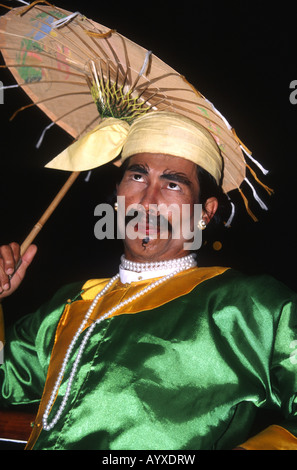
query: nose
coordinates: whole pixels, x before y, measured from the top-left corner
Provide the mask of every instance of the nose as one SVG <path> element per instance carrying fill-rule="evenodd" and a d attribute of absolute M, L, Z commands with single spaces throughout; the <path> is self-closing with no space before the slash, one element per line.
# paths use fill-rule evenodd
<path fill-rule="evenodd" d="M 160 192 L 158 186 L 154 184 L 150 183 L 145 187 L 141 193 L 140 201 L 139 204 L 143 206 L 146 211 L 148 211 L 151 205 L 158 205 L 160 202 Z"/>

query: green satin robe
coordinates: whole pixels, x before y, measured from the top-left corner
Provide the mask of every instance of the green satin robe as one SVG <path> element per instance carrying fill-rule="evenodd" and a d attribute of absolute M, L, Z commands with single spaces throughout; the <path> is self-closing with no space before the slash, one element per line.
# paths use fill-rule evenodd
<path fill-rule="evenodd" d="M 231 449 L 247 440 L 257 407 L 281 411 L 283 418 L 282 426 L 297 436 L 296 409 L 297 371 L 297 335 L 296 294 L 269 277 L 248 277 L 232 270 L 228 270 L 202 282 L 188 293 L 154 308 L 131 314 L 121 314 L 108 319 L 97 325 L 84 352 L 68 403 L 62 417 L 52 431 L 42 430 L 33 449 L 171 450 Z M 1 406 L 39 402 L 43 391 L 54 341 L 55 332 L 67 298 L 72 297 L 76 303 L 82 285 L 74 285 L 62 289 L 48 305 L 40 309 L 35 315 L 24 317 L 6 334 L 5 361 L 0 370 L 0 379 L 2 383 Z M 65 391 L 64 381 L 53 409 L 54 413 Z M 71 367 L 65 375 L 65 382 Z"/>

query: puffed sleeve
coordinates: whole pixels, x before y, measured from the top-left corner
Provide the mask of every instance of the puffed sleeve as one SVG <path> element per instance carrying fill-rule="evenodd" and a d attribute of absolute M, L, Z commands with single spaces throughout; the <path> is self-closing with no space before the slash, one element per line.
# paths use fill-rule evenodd
<path fill-rule="evenodd" d="M 242 448 L 252 450 L 297 450 L 297 320 L 296 297 L 295 293 L 290 301 L 286 301 L 282 306 L 280 315 L 275 317 L 275 337 L 273 349 L 270 360 L 270 389 L 268 394 L 271 405 L 276 405 L 282 413 L 283 421 L 276 425 L 272 425 L 267 428 L 241 445 Z"/>
<path fill-rule="evenodd" d="M 21 405 L 39 402 L 42 394 L 54 340 L 56 327 L 63 312 L 67 300 L 77 293 L 80 285 L 76 284 L 75 285 L 64 287 L 46 304 L 39 309 L 33 314 L 27 315 L 21 318 L 13 325 L 9 327 L 5 333 L 5 342 L 4 339 L 4 329 L 3 312 L 0 312 L 0 337 L 4 347 L 2 353 L 2 364 L 0 364 L 0 407 L 4 408 L 14 405 Z"/>

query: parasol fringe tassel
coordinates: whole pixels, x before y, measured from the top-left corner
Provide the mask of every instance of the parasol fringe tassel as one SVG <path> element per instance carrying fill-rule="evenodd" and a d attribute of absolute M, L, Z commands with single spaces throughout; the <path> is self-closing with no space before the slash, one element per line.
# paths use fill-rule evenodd
<path fill-rule="evenodd" d="M 92 170 L 89 170 L 84 180 L 85 182 L 89 182 L 90 181 L 91 173 L 92 175 Z"/>
<path fill-rule="evenodd" d="M 269 210 L 267 206 L 261 199 L 257 193 L 254 187 L 246 176 L 243 181 L 247 183 L 253 192 L 253 196 L 259 205 L 263 210 L 267 211 Z M 274 190 L 270 188 L 259 180 L 256 174 L 249 165 L 245 165 L 250 171 L 255 180 L 265 189 L 270 196 L 274 193 Z M 226 228 L 230 227 L 232 222 L 235 215 L 235 207 L 228 194 L 226 194 L 229 201 L 231 205 L 231 213 L 226 223 L 224 224 Z M 244 202 L 247 212 L 256 223 L 258 221 L 257 217 L 253 214 L 248 205 L 248 200 L 246 196 L 245 196 L 240 188 L 238 188 Z"/>
<path fill-rule="evenodd" d="M 66 17 L 62 18 L 51 23 L 51 27 L 54 29 L 57 29 L 65 25 L 73 19 L 78 15 L 84 16 L 79 12 L 77 11 L 71 14 Z"/>
<path fill-rule="evenodd" d="M 252 184 L 248 179 L 249 178 L 244 178 L 244 181 L 248 184 L 252 191 L 255 199 L 260 206 L 263 210 L 268 211 L 268 208 L 258 195 L 255 189 Z M 235 206 L 230 197 L 227 193 L 226 195 L 231 205 L 231 213 L 228 220 L 224 224 L 226 228 L 230 227 L 235 215 Z M 255 221 L 259 221 L 249 208 L 248 205 L 248 201 L 246 197 L 240 188 L 238 188 L 239 191 L 244 201 L 246 209 L 248 213 L 252 218 Z M 257 182 L 267 191 L 269 195 L 271 195 L 275 192 L 273 190 L 261 182 L 257 177 L 254 171 L 247 165 L 247 166 L 251 172 Z"/>
<path fill-rule="evenodd" d="M 246 164 L 246 166 L 249 170 L 253 176 L 256 181 L 265 189 L 270 196 L 274 193 L 274 190 L 270 188 L 262 182 L 259 179 L 254 171 L 250 166 Z"/>
<path fill-rule="evenodd" d="M 248 205 L 248 201 L 246 197 L 241 189 L 242 188 L 238 188 L 240 194 L 243 200 L 247 211 L 251 218 L 256 222 L 259 220 L 257 218 L 250 209 Z"/>
<path fill-rule="evenodd" d="M 53 4 L 50 3 L 45 0 L 36 0 L 30 4 L 27 4 L 27 6 L 19 12 L 18 11 L 18 15 L 22 16 L 26 13 L 37 4 L 42 3 L 43 3 L 53 8 L 55 8 Z"/>
<path fill-rule="evenodd" d="M 15 7 L 10 7 L 6 5 L 2 4 L 0 4 L 0 6 L 5 8 L 9 10 L 13 10 L 14 8 Z M 30 5 L 30 3 L 23 0 L 16 0 L 20 3 L 24 4 L 28 6 Z"/>
<path fill-rule="evenodd" d="M 152 51 L 147 51 L 142 65 L 139 72 L 137 77 L 135 81 L 131 87 L 128 93 L 132 95 L 133 91 L 135 91 L 136 87 L 138 84 L 139 80 L 143 75 L 147 76 L 148 75 L 150 71 L 151 61 Z M 152 97 L 145 99 L 145 102 L 148 102 L 151 98 Z M 138 97 L 139 100 L 139 98 L 144 92 L 144 90 Z M 154 93 L 153 96 L 155 95 Z"/>
<path fill-rule="evenodd" d="M 245 153 L 250 157 L 252 153 L 239 138 L 236 133 L 235 129 L 233 128 L 231 128 L 231 131 L 234 137 L 237 141 L 239 144 L 241 148 L 244 152 Z"/>
<path fill-rule="evenodd" d="M 139 77 L 142 77 L 143 73 L 144 75 L 146 71 L 149 64 L 150 59 L 152 54 L 152 51 L 147 51 L 145 57 L 143 64 L 139 73 Z"/>
<path fill-rule="evenodd" d="M 36 148 L 39 149 L 43 141 L 45 135 L 48 130 L 55 125 L 55 122 L 50 123 L 48 126 L 46 126 L 41 135 L 37 143 L 36 144 Z"/>
<path fill-rule="evenodd" d="M 0 91 L 14 88 L 19 88 L 20 86 L 19 84 L 15 84 L 15 85 L 4 86 L 0 88 Z"/>
<path fill-rule="evenodd" d="M 116 33 L 116 30 L 112 29 L 111 29 L 105 33 L 99 33 L 88 30 L 84 30 L 84 31 L 88 36 L 96 38 L 104 39 L 109 38 L 112 34 Z"/>
<path fill-rule="evenodd" d="M 11 117 L 10 116 L 9 121 L 13 121 L 18 114 L 26 109 L 30 108 L 31 107 L 35 106 L 35 103 L 31 103 L 31 104 L 24 106 L 15 111 Z"/>
<path fill-rule="evenodd" d="M 231 213 L 229 217 L 229 218 L 225 224 L 225 226 L 226 228 L 230 228 L 235 215 L 235 207 L 234 203 L 233 203 L 228 195 L 226 196 L 228 197 L 231 207 Z"/>
<path fill-rule="evenodd" d="M 213 103 L 208 100 L 209 99 L 204 98 L 206 101 L 207 102 L 211 105 L 214 111 L 217 115 L 221 117 L 221 118 L 229 130 L 232 130 L 232 128 L 228 121 L 227 120 L 217 109 L 213 104 Z"/>
<path fill-rule="evenodd" d="M 8 5 L 0 4 L 0 6 L 9 10 L 13 10 L 15 8 L 11 7 L 7 6 Z"/>
<path fill-rule="evenodd" d="M 270 172 L 264 168 L 256 159 L 252 157 L 251 153 L 247 152 L 246 148 L 242 145 L 240 145 L 240 147 L 248 158 L 261 170 L 264 175 L 266 175 Z"/>
<path fill-rule="evenodd" d="M 180 76 L 187 85 L 191 87 L 193 92 L 200 98 L 206 99 L 205 98 L 191 83 L 182 75 L 180 75 Z"/>
<path fill-rule="evenodd" d="M 268 208 L 262 200 L 261 200 L 252 184 L 248 179 L 249 178 L 244 178 L 244 180 L 250 187 L 252 189 L 253 195 L 255 199 L 258 203 L 262 209 L 267 211 L 268 209 Z"/>

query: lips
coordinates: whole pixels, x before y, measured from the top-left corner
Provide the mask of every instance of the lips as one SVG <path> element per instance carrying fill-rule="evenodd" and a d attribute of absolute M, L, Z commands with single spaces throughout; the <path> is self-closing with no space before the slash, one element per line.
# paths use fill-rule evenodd
<path fill-rule="evenodd" d="M 135 231 L 139 233 L 140 236 L 151 236 L 149 237 L 157 236 L 160 232 L 160 226 L 157 224 L 140 223 L 135 225 Z"/>
<path fill-rule="evenodd" d="M 164 233 L 166 229 L 166 234 L 171 233 L 172 229 L 171 225 L 163 215 L 157 215 L 145 213 L 138 212 L 138 219 L 135 224 L 133 228 L 134 233 L 136 233 L 139 238 L 144 238 L 146 237 L 155 238 L 155 239 L 160 237 L 160 233 Z M 135 211 L 130 213 L 126 217 L 126 226 L 130 222 L 135 218 Z"/>

